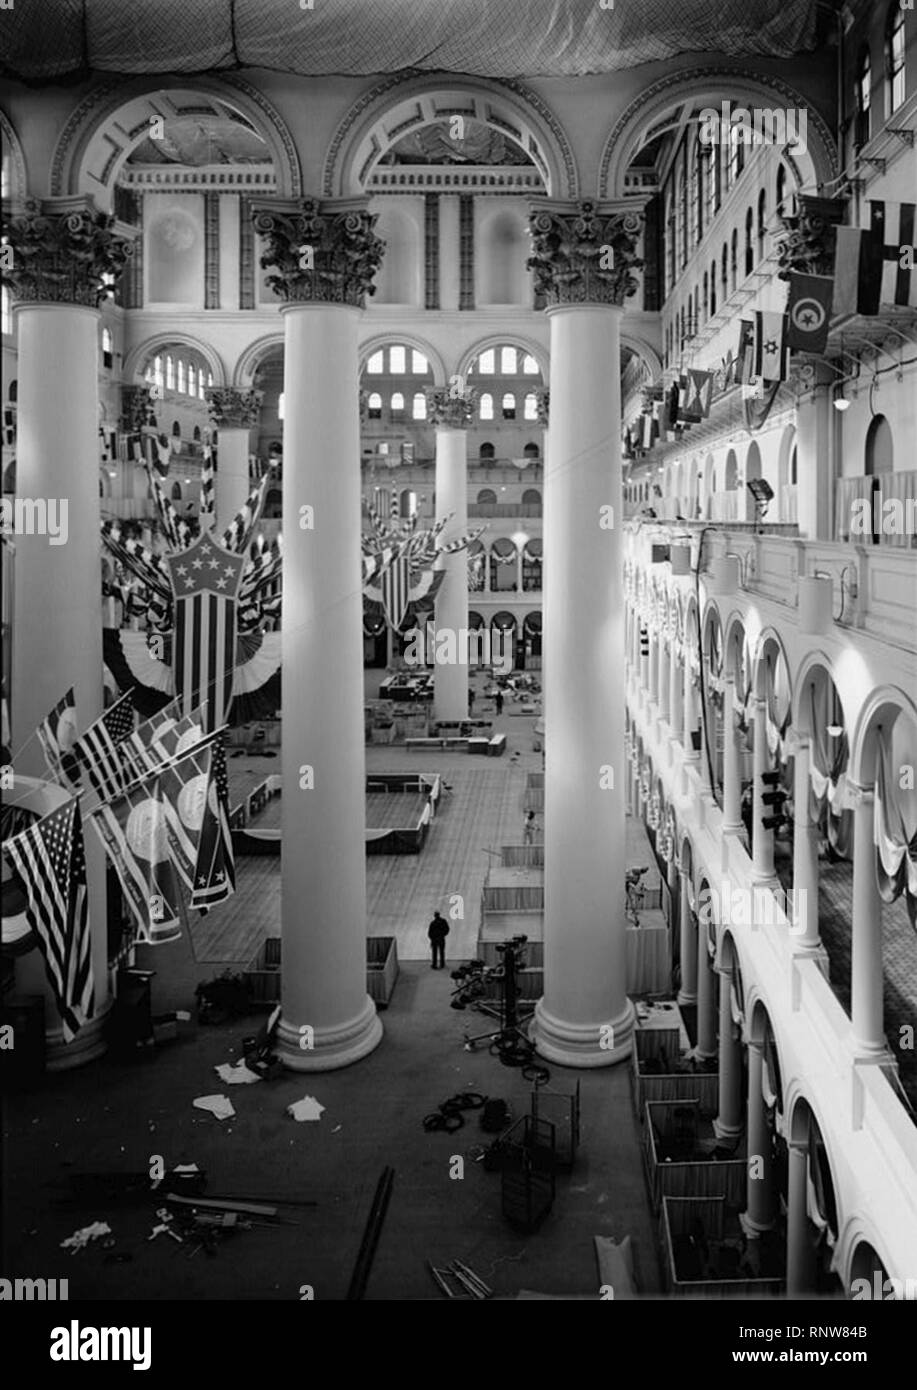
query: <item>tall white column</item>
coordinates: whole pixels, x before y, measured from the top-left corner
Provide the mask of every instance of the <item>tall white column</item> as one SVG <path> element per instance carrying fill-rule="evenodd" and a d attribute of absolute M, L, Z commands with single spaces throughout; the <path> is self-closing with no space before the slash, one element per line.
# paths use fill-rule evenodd
<path fill-rule="evenodd" d="M 808 1147 L 791 1141 L 788 1146 L 787 1239 L 786 1294 L 788 1298 L 800 1298 L 811 1291 L 812 1275 L 812 1251 L 808 1227 L 807 1203 Z"/>
<path fill-rule="evenodd" d="M 718 1112 L 714 1124 L 714 1130 L 718 1138 L 729 1140 L 737 1139 L 743 1131 L 742 1098 L 742 1051 L 740 1035 L 732 1015 L 732 995 L 733 970 L 720 970 L 719 977 L 718 1097 Z"/>
<path fill-rule="evenodd" d="M 247 500 L 250 490 L 249 464 L 250 450 L 250 429 L 258 423 L 263 395 L 260 391 L 221 387 L 206 389 L 206 394 L 211 419 L 218 432 L 216 448 L 217 466 L 215 482 L 217 531 L 221 532 L 226 529 Z"/>
<path fill-rule="evenodd" d="M 640 219 L 630 214 L 597 214 L 589 203 L 577 206 L 540 204 L 531 219 L 537 287 L 546 295 L 551 328 L 551 385 L 549 441 L 545 474 L 544 680 L 546 717 L 545 838 L 544 995 L 536 1009 L 532 1033 L 542 1056 L 563 1066 L 604 1066 L 629 1057 L 633 1046 L 634 1011 L 626 992 L 624 861 L 626 854 L 623 754 L 625 728 L 622 509 L 620 438 L 620 305 L 636 284 L 628 272 Z M 599 274 L 593 253 L 597 241 L 613 250 L 615 269 Z"/>
<path fill-rule="evenodd" d="M 17 498 L 37 504 L 39 524 L 34 534 L 15 534 L 12 639 L 11 741 L 15 773 L 45 779 L 49 776 L 35 728 L 72 686 L 75 694 L 77 729 L 82 734 L 103 709 L 101 577 L 99 526 L 98 364 L 99 302 L 104 274 L 120 274 L 130 252 L 131 229 L 97 212 L 90 200 L 69 198 L 44 201 L 40 210 L 9 218 L 8 229 L 18 337 Z M 95 1014 L 67 1044 L 39 950 L 16 960 L 16 992 L 44 995 L 48 1069 L 65 1070 L 85 1063 L 104 1053 L 103 1026 L 111 1004 L 107 948 L 106 860 L 101 842 L 88 821 L 84 823 Z"/>
<path fill-rule="evenodd" d="M 679 921 L 679 946 L 681 977 L 681 984 L 677 997 L 679 1004 L 692 1005 L 697 1002 L 697 976 L 698 954 L 696 938 L 696 922 L 690 906 L 690 886 L 688 873 L 682 870 L 680 878 Z"/>
<path fill-rule="evenodd" d="M 683 739 L 686 761 L 697 761 L 701 753 L 695 749 L 693 736 L 698 731 L 697 712 L 698 702 L 689 650 L 685 649 L 683 700 L 684 709 L 683 718 Z"/>
<path fill-rule="evenodd" d="M 697 934 L 697 1033 L 696 1054 L 700 1060 L 710 1060 L 717 1056 L 715 974 L 707 946 L 708 926 L 704 920 L 699 920 Z"/>
<path fill-rule="evenodd" d="M 680 666 L 677 648 L 673 642 L 670 659 L 669 676 L 669 696 L 670 724 L 672 735 L 679 740 L 683 737 L 683 721 L 684 711 L 683 688 L 683 678 Z"/>
<path fill-rule="evenodd" d="M 831 384 L 835 379 L 827 368 L 821 368 L 828 380 L 818 384 L 799 400 L 796 412 L 797 482 L 797 519 L 800 535 L 809 539 L 833 539 L 832 450 L 832 432 L 835 426 L 835 413 L 831 407 Z"/>
<path fill-rule="evenodd" d="M 366 988 L 365 779 L 363 721 L 358 372 L 358 314 L 381 251 L 362 201 L 320 204 L 307 199 L 300 204 L 263 204 L 255 211 L 255 228 L 265 237 L 269 258 L 287 277 L 288 303 L 282 312 L 285 334 L 284 616 L 282 630 L 282 1012 L 277 1046 L 285 1064 L 293 1070 L 320 1071 L 342 1067 L 368 1054 L 381 1040 L 382 1027 Z M 286 268 L 299 266 L 303 246 L 312 246 L 315 269 L 311 276 Z"/>
<path fill-rule="evenodd" d="M 433 389 L 427 391 L 428 417 L 436 426 L 435 496 L 437 520 L 452 517 L 441 533 L 440 539 L 443 546 L 467 533 L 467 425 L 473 417 L 472 401 L 463 397 L 453 397 L 447 389 Z M 467 552 L 462 550 L 440 557 L 436 566 L 445 573 L 435 601 L 436 631 L 453 633 L 458 662 L 434 664 L 434 707 L 437 720 L 447 721 L 462 720 L 468 718 L 468 651 L 464 636 L 468 628 Z"/>
<path fill-rule="evenodd" d="M 747 1140 L 747 1170 L 746 1209 L 741 1218 L 743 1227 L 748 1234 L 757 1234 L 774 1226 L 774 1177 L 773 1146 L 763 1094 L 763 1043 L 749 1038 L 747 1057 L 748 1061 Z"/>
<path fill-rule="evenodd" d="M 661 639 L 657 628 L 650 626 L 650 657 L 649 680 L 649 699 L 651 704 L 658 708 L 659 700 L 659 676 L 660 672 L 659 663 Z"/>
<path fill-rule="evenodd" d="M 753 791 L 752 871 L 755 878 L 762 881 L 769 881 L 775 878 L 774 855 L 774 831 L 764 828 L 763 819 L 770 815 L 770 808 L 763 803 L 765 785 L 762 780 L 763 773 L 772 770 L 767 741 L 767 707 L 765 699 L 755 698 L 752 702 L 754 714 Z"/>
<path fill-rule="evenodd" d="M 658 680 L 659 704 L 659 711 L 660 717 L 664 722 L 668 723 L 670 716 L 670 680 L 669 669 L 671 657 L 669 644 L 662 641 L 660 651 L 660 666 Z"/>
<path fill-rule="evenodd" d="M 858 1049 L 867 1054 L 882 1054 L 885 1050 L 883 987 L 883 908 L 876 871 L 876 849 L 874 837 L 874 789 L 850 784 L 854 799 L 853 904 L 851 946 L 851 1017 L 853 1033 Z"/>
<path fill-rule="evenodd" d="M 741 812 L 740 737 L 737 729 L 734 705 L 735 678 L 730 672 L 725 679 L 723 711 L 724 731 L 723 774 L 723 828 L 725 833 L 738 833 L 742 828 Z"/>
<path fill-rule="evenodd" d="M 793 910 L 792 933 L 796 949 L 815 952 L 820 946 L 818 900 L 818 826 L 812 819 L 810 808 L 811 796 L 810 773 L 811 745 L 809 739 L 797 737 L 794 759 L 794 825 Z"/>

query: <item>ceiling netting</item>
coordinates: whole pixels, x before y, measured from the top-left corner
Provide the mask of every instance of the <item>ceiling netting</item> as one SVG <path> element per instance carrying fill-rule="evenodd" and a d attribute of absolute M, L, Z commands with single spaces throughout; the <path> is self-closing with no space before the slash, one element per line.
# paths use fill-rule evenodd
<path fill-rule="evenodd" d="M 36 82 L 90 73 L 179 73 L 247 67 L 311 75 L 366 75 L 408 70 L 469 73 L 500 78 L 611 72 L 684 53 L 714 51 L 729 55 L 789 56 L 812 48 L 815 37 L 815 0 L 606 0 L 607 9 L 597 0 L 313 0 L 314 9 L 302 9 L 298 0 L 17 0 L 13 8 L 0 10 L 0 66 L 6 75 Z"/>

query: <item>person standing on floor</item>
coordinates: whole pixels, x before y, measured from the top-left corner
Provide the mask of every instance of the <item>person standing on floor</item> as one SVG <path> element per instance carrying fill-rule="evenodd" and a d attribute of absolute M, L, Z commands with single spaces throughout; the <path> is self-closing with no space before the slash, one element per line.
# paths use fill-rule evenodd
<path fill-rule="evenodd" d="M 528 845 L 534 844 L 534 840 L 536 825 L 536 818 L 534 810 L 530 810 L 525 817 L 524 826 L 524 844 Z"/>
<path fill-rule="evenodd" d="M 502 690 L 498 690 L 495 697 L 495 705 L 497 717 L 502 716 L 504 703 L 504 698 Z"/>
<path fill-rule="evenodd" d="M 445 940 L 449 933 L 449 925 L 437 909 L 428 927 L 428 937 L 431 943 L 432 953 L 432 969 L 445 968 Z"/>
<path fill-rule="evenodd" d="M 475 691 L 473 687 L 469 687 L 468 696 L 468 700 L 469 716 L 473 716 L 475 699 Z"/>

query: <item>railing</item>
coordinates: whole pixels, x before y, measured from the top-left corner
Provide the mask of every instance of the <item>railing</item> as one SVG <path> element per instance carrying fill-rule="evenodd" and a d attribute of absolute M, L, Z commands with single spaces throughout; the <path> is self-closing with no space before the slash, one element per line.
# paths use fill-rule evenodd
<path fill-rule="evenodd" d="M 468 518 L 488 518 L 511 517 L 539 518 L 543 517 L 543 504 L 504 502 L 498 503 L 469 503 L 467 509 Z"/>

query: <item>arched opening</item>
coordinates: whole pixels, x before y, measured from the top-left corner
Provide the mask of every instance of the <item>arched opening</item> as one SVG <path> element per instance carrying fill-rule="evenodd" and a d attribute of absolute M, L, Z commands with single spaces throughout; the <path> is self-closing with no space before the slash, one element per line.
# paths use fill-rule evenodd
<path fill-rule="evenodd" d="M 524 544 L 522 555 L 523 562 L 522 571 L 522 582 L 523 592 L 543 592 L 543 543 L 541 539 L 536 537 L 529 540 Z"/>
<path fill-rule="evenodd" d="M 490 552 L 490 588 L 492 592 L 514 592 L 518 591 L 517 574 L 518 555 L 516 547 L 512 541 L 506 538 L 500 538 L 493 543 Z"/>
<path fill-rule="evenodd" d="M 798 1287 L 792 1287 L 788 1279 L 787 1297 L 798 1298 L 808 1295 L 837 1296 L 840 1291 L 840 1280 L 831 1267 L 839 1230 L 837 1198 L 831 1162 L 819 1124 L 807 1100 L 801 1096 L 792 1107 L 788 1128 L 789 1153 L 787 1187 L 784 1197 L 788 1208 L 787 1222 L 795 1231 L 788 1236 L 788 1244 L 797 1252 L 792 1270 L 788 1269 Z M 794 1182 L 794 1168 L 799 1176 Z"/>
<path fill-rule="evenodd" d="M 754 495 L 748 485 L 751 481 L 761 479 L 762 475 L 762 462 L 760 448 L 756 440 L 751 440 L 746 454 L 744 474 L 744 521 L 753 523 L 756 519 L 756 508 Z"/>

